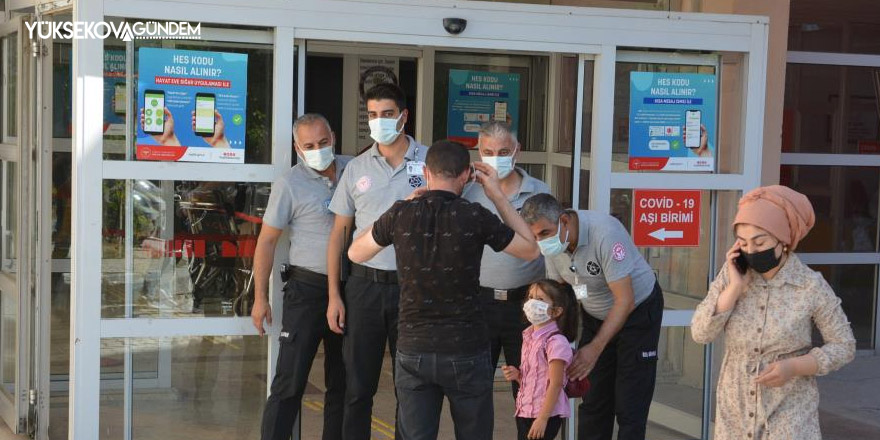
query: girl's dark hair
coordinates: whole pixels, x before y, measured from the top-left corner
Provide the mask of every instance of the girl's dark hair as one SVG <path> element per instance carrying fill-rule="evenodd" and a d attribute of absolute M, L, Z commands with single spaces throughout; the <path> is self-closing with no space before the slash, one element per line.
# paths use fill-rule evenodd
<path fill-rule="evenodd" d="M 560 283 L 550 279 L 542 279 L 533 284 L 546 294 L 552 302 L 552 307 L 561 307 L 563 310 L 557 322 L 560 332 L 572 343 L 577 337 L 579 320 L 579 304 L 570 285 Z"/>

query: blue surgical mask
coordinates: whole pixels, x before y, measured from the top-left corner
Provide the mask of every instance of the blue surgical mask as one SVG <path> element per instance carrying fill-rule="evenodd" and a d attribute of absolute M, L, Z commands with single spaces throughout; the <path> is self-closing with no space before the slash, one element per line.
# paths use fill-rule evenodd
<path fill-rule="evenodd" d="M 514 158 L 512 154 L 511 156 L 481 156 L 482 161 L 496 170 L 498 175 L 499 179 L 503 179 L 509 175 L 514 169 Z"/>
<path fill-rule="evenodd" d="M 562 253 L 568 246 L 568 232 L 567 230 L 565 242 L 560 241 L 561 225 L 561 220 L 559 221 L 558 232 L 554 236 L 546 238 L 537 242 L 541 253 L 545 256 L 553 256 Z"/>
<path fill-rule="evenodd" d="M 396 118 L 376 118 L 369 121 L 370 133 L 371 138 L 381 145 L 388 145 L 394 142 L 397 138 L 399 134 L 403 131 L 403 126 L 398 130 L 397 125 L 403 115 L 403 112 Z"/>

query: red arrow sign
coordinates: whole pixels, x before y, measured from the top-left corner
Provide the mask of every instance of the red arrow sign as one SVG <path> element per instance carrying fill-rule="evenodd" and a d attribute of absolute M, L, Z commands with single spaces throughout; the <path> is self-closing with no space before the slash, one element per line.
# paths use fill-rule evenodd
<path fill-rule="evenodd" d="M 701 190 L 634 190 L 633 211 L 633 236 L 636 246 L 694 247 L 699 246 L 701 198 Z"/>

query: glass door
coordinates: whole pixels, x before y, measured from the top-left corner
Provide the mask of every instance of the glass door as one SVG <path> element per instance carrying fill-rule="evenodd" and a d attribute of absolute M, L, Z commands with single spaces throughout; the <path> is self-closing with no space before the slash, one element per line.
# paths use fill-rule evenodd
<path fill-rule="evenodd" d="M 0 267 L 0 413 L 7 424 L 15 431 L 20 431 L 19 421 L 25 401 L 19 398 L 22 384 L 23 363 L 20 354 L 21 295 L 19 291 L 18 244 L 19 231 L 18 206 L 20 199 L 19 171 L 20 145 L 19 128 L 20 124 L 18 107 L 20 88 L 21 35 L 19 19 L 6 23 L 0 33 L 0 50 L 2 54 L 2 120 L 0 126 L 2 137 L 0 171 L 0 243 L 0 256 L 2 260 Z"/>
<path fill-rule="evenodd" d="M 2 74 L 0 132 L 0 415 L 14 433 L 28 433 L 28 414 L 35 396 L 31 391 L 30 379 L 32 352 L 32 273 L 30 264 L 33 244 L 29 225 L 33 218 L 30 201 L 31 175 L 32 120 L 27 113 L 34 108 L 30 104 L 34 98 L 33 61 L 23 49 L 28 42 L 24 35 L 24 18 L 18 18 L 3 24 L 0 30 L 0 68 Z"/>

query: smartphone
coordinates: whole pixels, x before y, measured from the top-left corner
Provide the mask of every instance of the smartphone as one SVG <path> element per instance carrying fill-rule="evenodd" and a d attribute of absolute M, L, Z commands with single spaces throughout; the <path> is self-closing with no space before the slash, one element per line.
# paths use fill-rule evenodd
<path fill-rule="evenodd" d="M 685 133 L 685 146 L 689 148 L 699 148 L 701 143 L 701 110 L 686 110 Z"/>
<path fill-rule="evenodd" d="M 143 129 L 146 134 L 162 134 L 164 131 L 164 91 L 160 90 L 145 90 L 144 95 L 144 120 Z"/>
<path fill-rule="evenodd" d="M 195 135 L 210 137 L 214 135 L 215 115 L 215 95 L 211 93 L 196 93 L 195 100 Z"/>
<path fill-rule="evenodd" d="M 737 269 L 740 273 L 744 275 L 746 272 L 748 268 L 748 264 L 746 259 L 745 258 L 741 252 L 734 260 L 734 263 Z"/>
<path fill-rule="evenodd" d="M 507 114 L 507 103 L 504 101 L 494 101 L 494 111 L 493 120 L 500 122 L 506 122 Z"/>
<path fill-rule="evenodd" d="M 124 115 L 126 112 L 126 87 L 125 83 L 117 83 L 114 87 L 114 113 L 120 115 Z"/>

